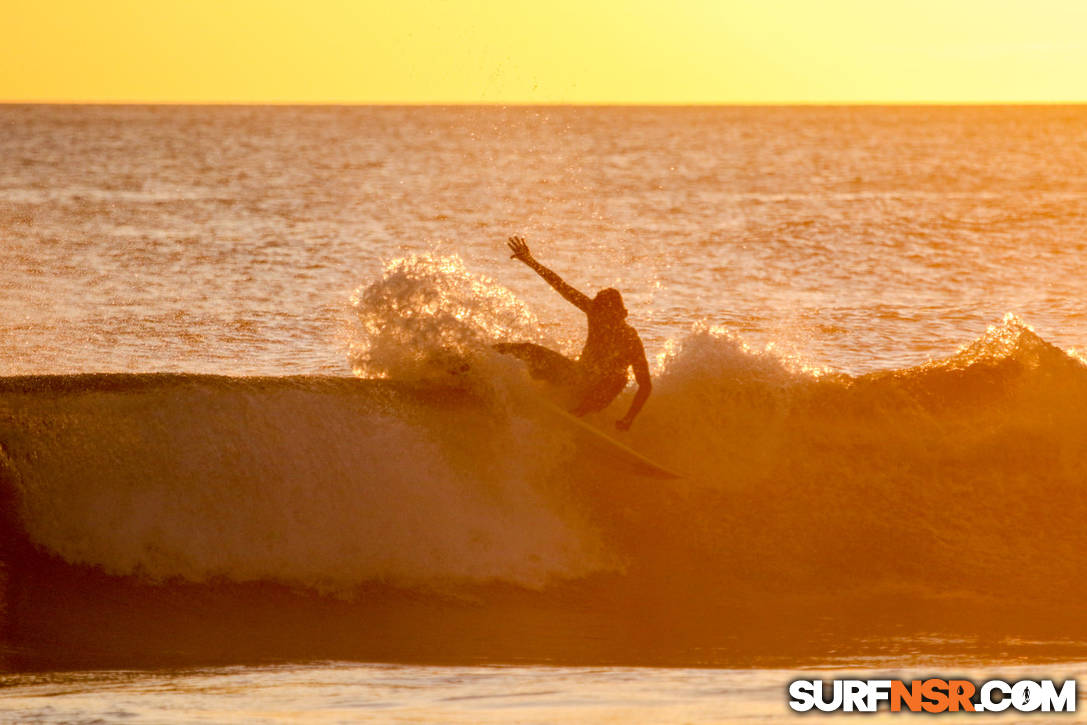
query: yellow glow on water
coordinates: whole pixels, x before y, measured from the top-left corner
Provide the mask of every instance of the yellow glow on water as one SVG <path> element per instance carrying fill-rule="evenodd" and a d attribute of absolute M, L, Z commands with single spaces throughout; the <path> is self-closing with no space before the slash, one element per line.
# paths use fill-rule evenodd
<path fill-rule="evenodd" d="M 44 101 L 274 102 L 661 103 L 1087 101 L 1086 3 L 1079 0 L 910 0 L 741 1 L 737 0 L 600 0 L 596 1 L 452 0 L 96 0 L 5 1 L 0 26 L 0 100 Z"/>

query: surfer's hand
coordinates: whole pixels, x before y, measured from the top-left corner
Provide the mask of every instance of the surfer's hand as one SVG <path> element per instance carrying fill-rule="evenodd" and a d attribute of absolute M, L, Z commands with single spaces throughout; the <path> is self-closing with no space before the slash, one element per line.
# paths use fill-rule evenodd
<path fill-rule="evenodd" d="M 626 417 L 620 419 L 615 422 L 615 426 L 618 430 L 623 431 L 627 431 L 632 426 L 633 419 Z"/>
<path fill-rule="evenodd" d="M 526 263 L 531 262 L 533 258 L 524 237 L 515 236 L 511 236 L 507 242 L 508 246 L 512 252 L 511 258 L 519 260 Z"/>

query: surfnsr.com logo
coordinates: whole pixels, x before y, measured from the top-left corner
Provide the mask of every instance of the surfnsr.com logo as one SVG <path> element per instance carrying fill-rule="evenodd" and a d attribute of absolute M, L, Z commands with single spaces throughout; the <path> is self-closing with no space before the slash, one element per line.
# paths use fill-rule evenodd
<path fill-rule="evenodd" d="M 1001 712 L 1010 709 L 1021 712 L 1076 712 L 1076 680 L 1066 680 L 1058 687 L 1053 680 L 1023 680 L 1010 683 L 1002 680 L 990 680 L 977 684 L 969 680 L 929 678 L 924 680 L 857 680 L 853 679 L 817 680 L 794 680 L 788 687 L 790 709 L 800 712 L 816 710 L 824 712 L 875 712 L 883 706 L 891 712 L 917 712 L 936 713 L 959 712 Z"/>

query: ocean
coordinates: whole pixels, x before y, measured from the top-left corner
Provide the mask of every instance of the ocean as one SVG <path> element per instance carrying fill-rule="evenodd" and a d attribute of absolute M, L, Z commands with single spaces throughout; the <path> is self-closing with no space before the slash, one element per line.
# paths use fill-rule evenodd
<path fill-rule="evenodd" d="M 1087 107 L 248 107 L 0 105 L 0 722 L 380 721 L 499 722 L 705 722 L 790 719 L 786 686 L 803 672 L 1076 676 L 1087 659 L 1085 550 L 1087 395 Z M 527 340 L 576 356 L 585 337 L 585 318 L 505 249 L 508 236 L 524 235 L 536 258 L 583 292 L 619 288 L 650 359 L 654 392 L 624 442 L 684 476 L 668 482 L 630 474 L 535 404 L 540 385 L 491 344 Z M 626 410 L 633 389 L 588 421 L 606 431 Z"/>

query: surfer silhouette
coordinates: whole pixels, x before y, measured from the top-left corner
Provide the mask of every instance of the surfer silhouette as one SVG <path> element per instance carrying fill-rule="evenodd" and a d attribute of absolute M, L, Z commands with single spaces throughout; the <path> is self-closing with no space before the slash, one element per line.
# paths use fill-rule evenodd
<path fill-rule="evenodd" d="M 650 395 L 652 384 L 643 344 L 638 334 L 625 320 L 628 314 L 619 291 L 612 288 L 601 289 L 593 299 L 570 286 L 557 274 L 534 259 L 523 237 L 509 237 L 508 245 L 512 253 L 511 258 L 519 260 L 535 271 L 561 295 L 587 315 L 588 333 L 583 350 L 576 361 L 548 348 L 530 343 L 501 343 L 494 346 L 498 351 L 515 356 L 526 363 L 532 376 L 568 389 L 573 393 L 576 403 L 570 412 L 578 416 L 605 409 L 623 390 L 628 382 L 628 368 L 633 367 L 638 389 L 626 415 L 614 423 L 619 430 L 628 430 Z"/>

